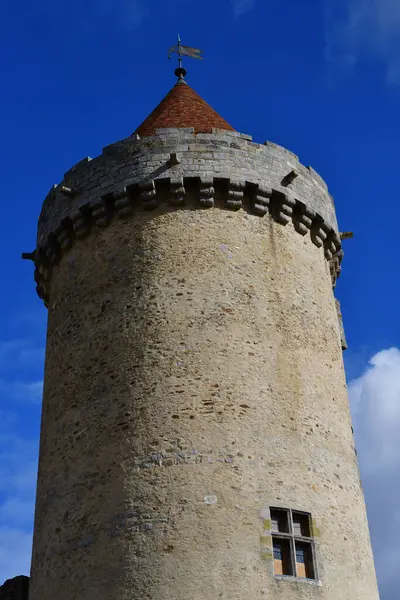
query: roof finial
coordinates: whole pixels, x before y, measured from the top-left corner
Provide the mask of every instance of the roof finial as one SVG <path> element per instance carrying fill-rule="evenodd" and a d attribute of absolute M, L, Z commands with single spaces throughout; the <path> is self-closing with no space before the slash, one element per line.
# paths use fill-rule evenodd
<path fill-rule="evenodd" d="M 201 54 L 202 50 L 182 45 L 181 42 L 180 36 L 178 33 L 178 42 L 176 46 L 171 47 L 168 53 L 168 58 L 170 59 L 172 53 L 178 53 L 178 67 L 175 71 L 175 75 L 178 77 L 178 81 L 183 81 L 187 73 L 186 69 L 182 66 L 182 57 L 185 56 L 197 59 L 203 60 Z"/>

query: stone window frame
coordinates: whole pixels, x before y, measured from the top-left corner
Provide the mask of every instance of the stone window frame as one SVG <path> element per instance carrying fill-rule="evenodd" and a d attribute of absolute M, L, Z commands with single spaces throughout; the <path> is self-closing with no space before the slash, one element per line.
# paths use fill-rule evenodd
<path fill-rule="evenodd" d="M 274 562 L 274 540 L 284 540 L 289 544 L 290 552 L 290 558 L 291 574 L 277 574 L 273 566 L 273 574 L 276 579 L 281 580 L 294 580 L 298 582 L 302 582 L 320 584 L 318 572 L 316 550 L 316 540 L 313 534 L 313 523 L 312 514 L 305 511 L 275 506 L 271 506 L 269 509 L 271 521 L 271 543 L 272 559 Z M 307 545 L 309 547 L 311 555 L 311 565 L 313 573 L 313 577 L 301 577 L 297 575 L 296 558 L 296 542 Z M 295 532 L 293 524 L 293 514 L 308 518 L 308 536 L 302 535 Z M 288 525 L 288 531 L 281 531 L 273 529 L 273 515 L 274 511 L 286 514 L 286 521 Z"/>

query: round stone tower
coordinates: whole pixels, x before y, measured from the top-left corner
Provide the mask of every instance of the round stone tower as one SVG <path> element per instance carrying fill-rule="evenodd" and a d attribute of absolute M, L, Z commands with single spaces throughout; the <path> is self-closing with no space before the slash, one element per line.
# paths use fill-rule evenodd
<path fill-rule="evenodd" d="M 70 169 L 45 199 L 38 226 L 37 249 L 32 253 L 38 292 L 48 307 L 48 330 L 30 600 L 310 600 L 377 600 L 378 594 L 364 501 L 355 452 L 342 357 L 343 338 L 333 291 L 343 254 L 332 199 L 322 178 L 311 168 L 302 166 L 294 154 L 272 143 L 260 144 L 235 131 L 181 79 L 133 136 L 105 148 L 97 159 L 86 158 Z"/>

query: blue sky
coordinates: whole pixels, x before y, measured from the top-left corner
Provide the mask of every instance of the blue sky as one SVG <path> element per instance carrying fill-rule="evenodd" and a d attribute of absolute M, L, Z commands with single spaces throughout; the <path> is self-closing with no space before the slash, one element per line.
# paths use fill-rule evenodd
<path fill-rule="evenodd" d="M 345 355 L 355 429 L 382 600 L 399 600 L 400 583 L 396 575 L 400 543 L 400 513 L 397 500 L 400 489 L 398 461 L 400 444 L 400 324 L 397 300 L 399 293 L 397 230 L 400 217 L 397 186 L 400 83 L 400 4 L 398 0 L 114 0 L 3 0 L 0 7 L 0 52 L 2 120 L 2 217 L 3 273 L 0 306 L 0 580 L 28 571 L 29 566 L 45 339 L 46 312 L 35 294 L 31 263 L 21 261 L 20 253 L 34 249 L 36 222 L 44 196 L 53 183 L 61 181 L 64 171 L 85 156 L 97 156 L 103 146 L 129 135 L 172 86 L 174 64 L 165 57 L 179 30 L 184 43 L 204 49 L 205 61 L 188 63 L 188 82 L 239 131 L 252 134 L 255 141 L 271 140 L 287 147 L 324 176 L 335 199 L 341 230 L 356 232 L 353 240 L 346 241 L 344 267 L 338 286 L 350 348 Z"/>

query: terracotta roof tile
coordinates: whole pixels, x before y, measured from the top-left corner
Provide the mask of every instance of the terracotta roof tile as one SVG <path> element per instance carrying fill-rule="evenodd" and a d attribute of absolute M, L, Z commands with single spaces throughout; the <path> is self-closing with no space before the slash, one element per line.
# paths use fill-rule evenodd
<path fill-rule="evenodd" d="M 142 137 L 151 136 L 156 135 L 156 130 L 160 128 L 194 128 L 196 133 L 211 133 L 212 128 L 216 128 L 235 131 L 217 112 L 212 109 L 185 81 L 181 80 L 176 84 L 162 101 L 136 130 L 135 133 Z"/>

